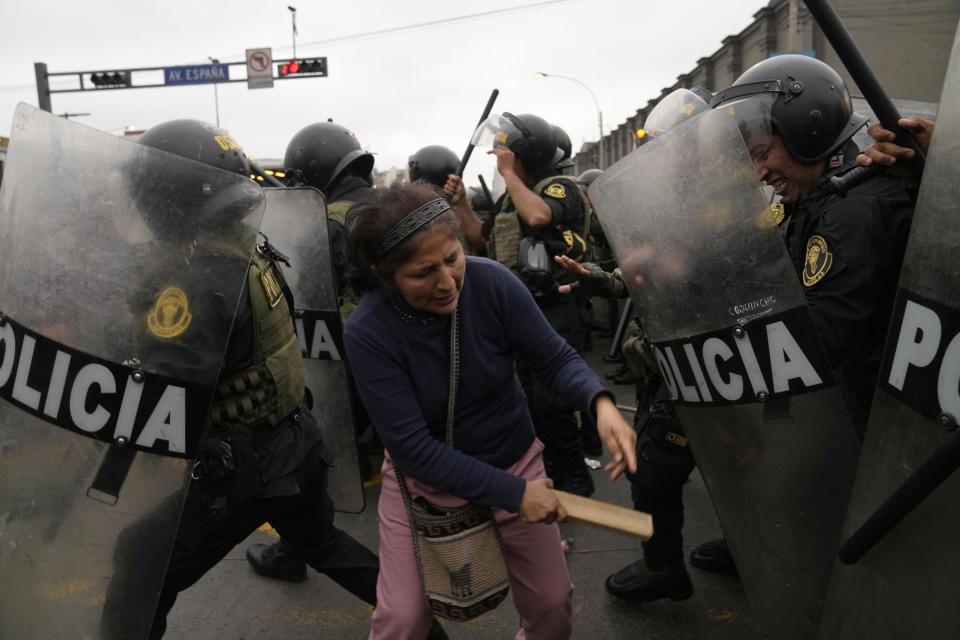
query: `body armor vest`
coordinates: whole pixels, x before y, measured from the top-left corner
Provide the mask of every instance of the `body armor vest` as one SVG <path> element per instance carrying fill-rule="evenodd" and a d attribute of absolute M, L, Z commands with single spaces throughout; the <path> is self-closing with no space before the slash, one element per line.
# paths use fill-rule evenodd
<path fill-rule="evenodd" d="M 304 397 L 305 377 L 301 352 L 291 317 L 290 306 L 284 294 L 286 287 L 280 268 L 274 262 L 255 251 L 248 269 L 248 289 L 252 315 L 253 337 L 251 366 L 218 381 L 210 414 L 211 428 L 215 430 L 238 426 L 274 426 L 297 409 Z"/>
<path fill-rule="evenodd" d="M 521 225 L 520 217 L 509 195 L 506 193 L 501 207 L 495 218 L 488 242 L 488 255 L 506 266 L 516 273 L 517 269 L 520 240 L 526 235 Z M 582 192 L 579 195 L 581 210 L 581 227 L 571 229 L 581 240 L 586 237 L 590 221 L 590 209 Z M 535 194 L 542 197 L 544 190 L 551 184 L 558 181 L 562 182 L 569 188 L 580 189 L 571 179 L 561 176 L 550 176 L 539 181 L 532 190 Z M 555 278 L 567 273 L 563 268 L 554 263 L 550 269 Z"/>
<path fill-rule="evenodd" d="M 337 221 L 345 225 L 345 216 L 355 203 L 348 201 L 337 201 L 327 205 L 327 213 L 328 217 Z"/>
<path fill-rule="evenodd" d="M 362 296 L 358 294 L 352 284 L 348 283 L 344 285 L 339 293 L 340 299 L 339 310 L 343 326 L 345 326 L 348 318 L 359 303 Z M 327 205 L 327 214 L 328 218 L 339 222 L 345 226 L 345 216 L 356 203 L 351 201 L 337 201 Z"/>

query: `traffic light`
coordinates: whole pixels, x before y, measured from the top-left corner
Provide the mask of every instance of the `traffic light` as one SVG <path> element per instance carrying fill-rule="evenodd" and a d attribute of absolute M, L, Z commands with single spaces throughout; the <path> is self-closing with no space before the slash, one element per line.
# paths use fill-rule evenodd
<path fill-rule="evenodd" d="M 115 71 L 113 72 L 100 72 L 91 74 L 91 81 L 95 87 L 100 88 L 127 87 L 131 86 L 130 71 Z"/>
<path fill-rule="evenodd" d="M 300 76 L 309 75 L 314 75 L 327 76 L 326 57 L 308 59 L 292 60 L 278 64 L 278 76 L 282 78 L 294 75 Z"/>

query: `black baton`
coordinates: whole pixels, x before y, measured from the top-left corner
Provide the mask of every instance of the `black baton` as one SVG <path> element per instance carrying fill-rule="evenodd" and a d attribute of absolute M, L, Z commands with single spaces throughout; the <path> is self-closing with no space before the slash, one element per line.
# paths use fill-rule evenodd
<path fill-rule="evenodd" d="M 472 138 L 474 134 L 471 134 L 471 139 L 457 169 L 456 174 L 458 177 L 462 177 L 468 161 L 472 153 L 474 146 Z M 495 88 L 492 92 L 478 123 L 477 128 L 486 120 L 490 113 L 494 103 L 499 94 L 499 90 Z"/>
<path fill-rule="evenodd" d="M 923 172 L 925 155 L 919 148 L 912 134 L 900 128 L 897 123 L 901 116 L 897 109 L 881 86 L 879 81 L 833 7 L 828 0 L 803 0 L 827 38 L 883 126 L 896 135 L 896 144 L 914 151 L 914 156 L 909 162 L 912 173 L 919 180 Z"/>

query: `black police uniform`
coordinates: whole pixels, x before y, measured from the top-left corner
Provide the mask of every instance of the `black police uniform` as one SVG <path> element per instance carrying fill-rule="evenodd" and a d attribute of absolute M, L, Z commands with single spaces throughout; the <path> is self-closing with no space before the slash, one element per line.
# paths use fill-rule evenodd
<path fill-rule="evenodd" d="M 855 425 L 862 438 L 879 370 L 882 348 L 891 313 L 913 210 L 912 198 L 900 180 L 888 175 L 878 175 L 853 188 L 843 197 L 830 193 L 829 178 L 854 168 L 858 148 L 849 141 L 831 160 L 826 173 L 807 197 L 788 212 L 780 227 L 791 258 L 803 285 L 807 303 Z"/>
<path fill-rule="evenodd" d="M 544 458 L 548 474 L 556 482 L 556 488 L 584 495 L 590 495 L 595 487 L 585 465 L 579 425 L 573 404 L 550 390 L 545 383 L 537 378 L 522 361 L 518 361 L 518 374 L 525 390 L 537 435 L 545 445 Z M 585 258 L 587 233 L 582 192 L 571 177 L 539 175 L 533 189 L 550 208 L 552 219 L 549 225 L 540 229 L 532 228 L 517 214 L 508 194 L 504 194 L 498 204 L 499 214 L 489 216 L 482 232 L 488 239 L 493 235 L 494 248 L 491 257 L 503 260 L 503 236 L 498 238 L 495 227 L 505 214 L 516 216 L 520 236 L 544 241 L 551 255 L 567 255 L 576 261 Z M 581 300 L 574 294 L 560 294 L 555 288 L 551 291 L 533 291 L 535 299 L 552 328 L 578 352 L 583 352 L 585 332 L 585 311 Z M 577 278 L 557 267 L 553 272 L 556 284 L 570 284 Z M 512 260 L 517 246 L 506 248 L 508 261 Z M 519 242 L 520 237 L 506 236 L 511 245 Z M 507 265 L 516 269 L 516 263 Z"/>
<path fill-rule="evenodd" d="M 291 322 L 285 284 L 276 263 L 263 258 L 253 259 L 227 349 L 210 416 L 210 424 L 191 483 L 151 629 L 150 640 L 161 637 L 166 629 L 166 618 L 179 593 L 193 584 L 265 521 L 295 545 L 306 562 L 366 602 L 375 604 L 379 561 L 374 553 L 333 525 L 333 506 L 326 490 L 330 456 L 316 421 L 303 404 L 302 364 L 297 346 L 295 366 L 279 370 L 280 377 L 290 376 L 291 382 L 276 381 L 277 388 L 286 386 L 298 395 L 295 408 L 277 419 L 250 423 L 258 404 L 284 407 L 282 388 L 272 400 L 270 390 L 258 382 L 257 374 L 250 375 L 255 350 L 276 354 L 275 345 L 255 345 L 256 322 L 261 333 L 269 330 L 255 311 L 252 295 L 266 295 L 270 305 L 283 311 L 269 316 L 271 322 Z M 216 256 L 199 256 L 184 277 L 173 276 L 164 283 L 165 293 L 174 287 L 190 305 L 191 322 L 157 335 L 156 326 L 144 331 L 145 349 L 154 354 L 179 350 L 181 355 L 168 359 L 171 363 L 192 362 L 184 353 L 211 328 L 224 325 L 204 318 L 232 318 L 235 308 L 205 277 L 204 261 L 216 260 Z M 105 638 L 126 638 L 123 622 L 123 600 L 137 595 L 137 584 L 143 576 L 125 575 L 123 558 L 150 543 L 152 519 L 178 516 L 179 496 L 174 494 L 155 511 L 122 532 L 116 551 L 117 572 L 108 589 L 102 624 Z M 173 366 L 167 375 L 191 379 L 190 371 Z M 145 298 L 138 306 L 146 309 L 153 304 Z M 286 335 L 285 330 L 268 334 L 273 337 Z M 155 298 L 158 288 L 147 288 Z M 250 288 L 263 286 L 260 293 Z"/>

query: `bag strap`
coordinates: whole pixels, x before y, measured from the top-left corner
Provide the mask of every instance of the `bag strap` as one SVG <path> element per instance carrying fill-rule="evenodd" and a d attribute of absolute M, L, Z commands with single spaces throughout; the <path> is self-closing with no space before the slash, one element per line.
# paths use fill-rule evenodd
<path fill-rule="evenodd" d="M 446 423 L 446 443 L 449 447 L 453 447 L 453 431 L 456 399 L 458 386 L 460 363 L 459 334 L 459 305 L 455 309 L 451 319 L 450 332 L 450 342 L 449 346 L 450 358 L 448 391 L 448 403 Z"/>
<path fill-rule="evenodd" d="M 448 405 L 447 410 L 445 439 L 447 446 L 453 447 L 453 432 L 455 409 L 460 367 L 459 330 L 459 304 L 452 314 L 449 333 L 450 339 L 449 347 L 450 355 Z M 409 510 L 409 504 L 411 499 L 404 476 L 398 467 L 394 463 L 394 468 L 405 504 Z"/>

